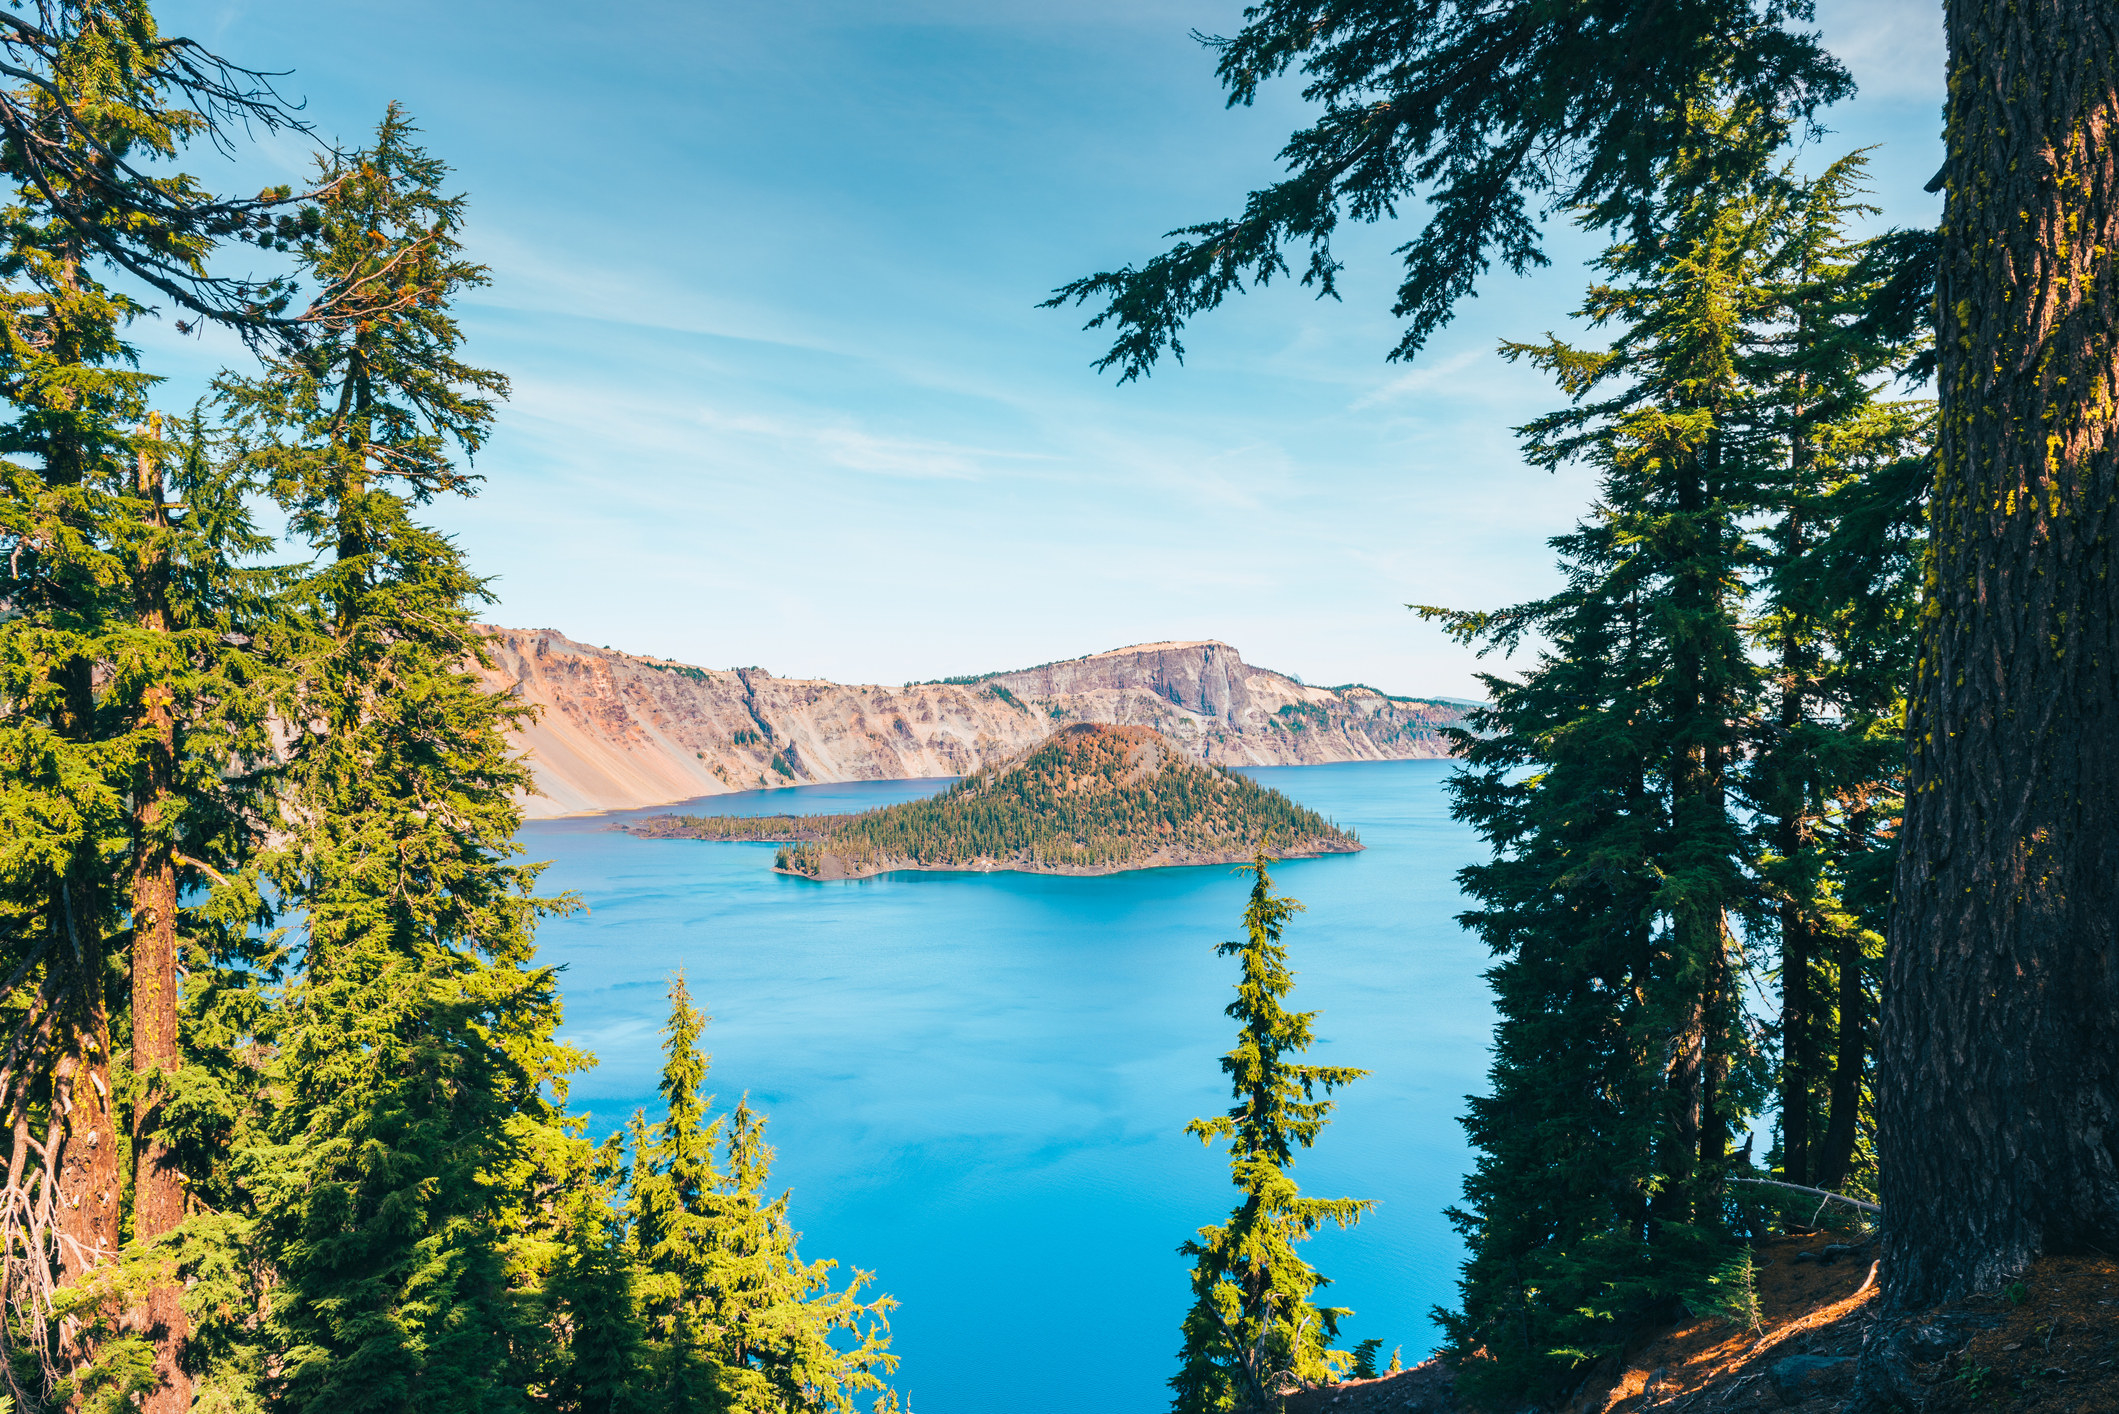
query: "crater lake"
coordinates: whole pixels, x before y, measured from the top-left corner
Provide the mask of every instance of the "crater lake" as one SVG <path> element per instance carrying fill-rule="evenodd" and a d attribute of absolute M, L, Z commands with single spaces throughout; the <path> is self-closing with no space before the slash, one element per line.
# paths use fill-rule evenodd
<path fill-rule="evenodd" d="M 1165 1409 L 1190 1290 L 1179 1243 L 1227 1214 L 1235 1198 L 1222 1150 L 1184 1136 L 1184 1124 L 1232 1103 L 1218 1060 L 1235 1038 L 1225 1014 L 1238 966 L 1214 947 L 1238 935 L 1249 882 L 1229 866 L 1159 869 L 1095 877 L 911 872 L 829 884 L 772 873 L 773 845 L 634 838 L 612 827 L 630 816 L 670 813 L 774 814 L 858 810 L 933 793 L 948 782 L 931 780 L 788 788 L 524 826 L 529 859 L 551 861 L 540 892 L 576 892 L 588 910 L 540 928 L 541 960 L 561 968 L 567 1040 L 598 1056 L 570 1093 L 598 1138 L 655 1100 L 668 979 L 680 967 L 709 1023 L 704 1041 L 720 1111 L 744 1092 L 770 1115 L 775 1191 L 789 1187 L 803 1254 L 866 1270 L 902 1304 L 892 1317 L 898 1388 L 921 1414 L 1152 1414 Z M 1331 1282 L 1318 1301 L 1351 1308 L 1340 1346 L 1374 1336 L 1413 1364 L 1436 1339 L 1429 1308 L 1452 1302 L 1460 1246 L 1445 1218 L 1469 1159 L 1458 1118 L 1466 1094 L 1483 1088 L 1491 1018 L 1482 945 L 1458 927 L 1457 869 L 1483 855 L 1476 837 L 1447 815 L 1447 760 L 1250 769 L 1244 773 L 1359 833 L 1366 852 L 1278 864 L 1275 885 L 1304 904 L 1284 937 L 1299 979 L 1290 1004 L 1319 1013 L 1310 1059 L 1372 1072 L 1343 1092 L 1331 1125 L 1291 1170 L 1307 1194 L 1375 1198 L 1380 1206 L 1354 1230 L 1321 1232 L 1303 1253 Z"/>

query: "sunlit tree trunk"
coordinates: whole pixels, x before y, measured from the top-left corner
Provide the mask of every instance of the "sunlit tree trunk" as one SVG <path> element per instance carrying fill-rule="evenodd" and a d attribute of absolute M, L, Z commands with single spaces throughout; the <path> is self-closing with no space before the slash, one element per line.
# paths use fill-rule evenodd
<path fill-rule="evenodd" d="M 167 1096 L 162 1077 L 179 1069 L 176 918 L 178 899 L 173 847 L 167 831 L 177 752 L 173 693 L 165 680 L 143 692 L 141 723 L 149 739 L 142 751 L 134 802 L 136 847 L 133 867 L 131 972 L 132 1066 L 143 1082 L 133 1122 L 133 1236 L 142 1242 L 169 1232 L 184 1220 L 185 1190 L 177 1159 L 161 1133 Z M 191 1390 L 179 1361 L 187 1327 L 175 1281 L 159 1281 L 149 1289 L 138 1324 L 155 1346 L 158 1383 L 140 1407 L 149 1414 L 181 1414 L 191 1406 Z M 167 546 L 152 540 L 137 577 L 139 627 L 154 636 L 170 628 Z M 138 453 L 137 488 L 152 536 L 169 529 L 160 465 L 152 449 Z"/>

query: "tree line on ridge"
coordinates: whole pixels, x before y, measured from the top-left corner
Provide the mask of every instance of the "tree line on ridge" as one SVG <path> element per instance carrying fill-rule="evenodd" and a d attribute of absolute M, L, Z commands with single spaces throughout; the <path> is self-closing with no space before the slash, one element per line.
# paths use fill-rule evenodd
<path fill-rule="evenodd" d="M 1289 798 L 1232 771 L 1182 758 L 1171 744 L 1148 745 L 1148 730 L 1080 725 L 1056 733 L 1015 763 L 981 768 L 934 797 L 878 808 L 842 820 L 822 839 L 781 850 L 778 868 L 816 876 L 828 857 L 861 872 L 897 866 L 937 867 L 993 859 L 1031 868 L 1115 868 L 1166 855 L 1240 857 L 1262 846 L 1271 852 L 1359 849 L 1354 836 Z"/>

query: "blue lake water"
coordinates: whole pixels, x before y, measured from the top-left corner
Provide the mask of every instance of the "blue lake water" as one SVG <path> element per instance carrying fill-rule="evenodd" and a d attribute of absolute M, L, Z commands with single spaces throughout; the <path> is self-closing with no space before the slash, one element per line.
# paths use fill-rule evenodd
<path fill-rule="evenodd" d="M 544 925 L 541 955 L 562 967 L 568 1039 L 600 1057 L 572 1092 L 600 1136 L 653 1097 L 668 976 L 682 966 L 710 1024 L 711 1083 L 726 1105 L 744 1090 L 771 1115 L 778 1187 L 790 1187 L 804 1253 L 871 1270 L 902 1305 L 893 1320 L 901 1389 L 920 1414 L 1150 1414 L 1165 1409 L 1188 1282 L 1177 1244 L 1232 1206 L 1224 1158 L 1183 1135 L 1184 1123 L 1231 1103 L 1217 1063 L 1235 1027 L 1223 1014 L 1237 966 L 1213 947 L 1238 933 L 1248 883 L 1229 868 L 1166 869 L 1097 877 L 918 873 L 825 884 L 772 874 L 773 846 L 635 839 L 600 818 L 531 823 L 522 833 L 531 858 L 552 860 L 546 888 L 577 891 L 592 911 Z M 1464 1095 L 1483 1086 L 1490 1018 L 1483 947 L 1457 927 L 1456 870 L 1480 855 L 1478 841 L 1446 814 L 1444 761 L 1260 769 L 1247 773 L 1360 832 L 1365 853 L 1278 865 L 1275 883 L 1307 905 L 1287 931 L 1299 1007 L 1320 1011 L 1313 1060 L 1369 1068 L 1294 1173 L 1307 1192 L 1380 1200 L 1358 1229 L 1320 1233 L 1305 1254 L 1333 1283 L 1325 1296 L 1356 1311 L 1341 1330 L 1346 1344 L 1373 1335 L 1417 1358 L 1435 1339 L 1428 1309 L 1451 1300 L 1459 1247 L 1443 1216 L 1468 1162 L 1458 1118 Z M 861 809 L 932 792 L 944 782 L 889 782 L 776 790 L 713 798 L 682 809 L 743 814 Z"/>

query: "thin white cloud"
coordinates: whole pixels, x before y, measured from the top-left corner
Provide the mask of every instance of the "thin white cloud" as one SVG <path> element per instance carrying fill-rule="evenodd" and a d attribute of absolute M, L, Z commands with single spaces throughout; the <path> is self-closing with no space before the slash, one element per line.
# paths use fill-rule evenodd
<path fill-rule="evenodd" d="M 466 304 L 534 314 L 557 314 L 580 320 L 783 347 L 848 357 L 857 356 L 853 347 L 819 331 L 802 328 L 800 318 L 781 306 L 751 306 L 740 300 L 708 296 L 661 271 L 645 267 L 624 268 L 610 264 L 586 265 L 544 242 L 532 243 L 516 238 L 496 222 L 482 223 L 472 232 L 472 253 L 493 268 L 493 283 L 466 298 Z"/>
<path fill-rule="evenodd" d="M 1435 363 L 1420 364 L 1372 389 L 1350 404 L 1350 410 L 1360 411 L 1416 394 L 1453 385 L 1457 375 L 1474 366 L 1497 358 L 1490 350 L 1468 349 Z"/>
<path fill-rule="evenodd" d="M 1945 49 L 1942 7 L 1936 0 L 1826 0 L 1819 8 L 1819 28 L 1828 47 L 1849 67 L 1864 97 L 1907 99 L 1929 97 L 1939 104 L 1945 94 Z"/>
<path fill-rule="evenodd" d="M 547 445 L 574 449 L 572 457 L 594 476 L 616 465 L 704 465 L 727 459 L 734 442 L 748 443 L 748 460 L 788 466 L 828 466 L 869 475 L 906 479 L 966 481 L 984 479 L 1006 467 L 1054 461 L 1050 453 L 881 434 L 848 419 L 843 412 L 818 412 L 812 416 L 732 412 L 710 402 L 645 395 L 627 395 L 609 389 L 518 379 L 508 416 L 542 424 L 547 434 L 561 434 Z"/>

